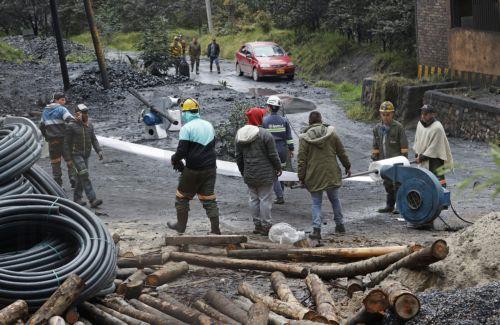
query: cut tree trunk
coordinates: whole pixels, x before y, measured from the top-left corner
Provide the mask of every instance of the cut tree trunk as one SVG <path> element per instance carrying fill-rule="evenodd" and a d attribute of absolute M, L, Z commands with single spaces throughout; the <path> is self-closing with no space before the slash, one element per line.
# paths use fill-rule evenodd
<path fill-rule="evenodd" d="M 196 300 L 192 305 L 193 307 L 202 313 L 203 313 L 223 323 L 224 324 L 235 325 L 237 325 L 242 324 L 233 319 L 225 315 L 201 300 Z"/>
<path fill-rule="evenodd" d="M 308 288 L 311 293 L 316 305 L 316 309 L 317 313 L 327 319 L 329 323 L 337 325 L 340 323 L 338 315 L 338 310 L 333 299 L 326 286 L 316 274 L 309 274 L 306 279 L 306 284 Z"/>
<path fill-rule="evenodd" d="M 369 313 L 366 311 L 364 305 L 359 311 L 350 317 L 349 317 L 345 323 L 345 325 L 360 325 L 373 324 L 377 324 L 383 320 L 384 316 L 383 314 L 377 313 Z"/>
<path fill-rule="evenodd" d="M 324 317 L 319 315 L 315 312 L 305 307 L 294 304 L 287 303 L 277 299 L 261 294 L 257 292 L 247 283 L 243 282 L 238 287 L 238 293 L 248 298 L 254 302 L 263 302 L 268 308 L 277 313 L 281 315 L 300 320 L 304 319 L 322 322 L 326 323 L 328 321 Z"/>
<path fill-rule="evenodd" d="M 149 323 L 136 319 L 127 315 L 121 313 L 115 310 L 99 304 L 94 305 L 100 309 L 109 314 L 121 320 L 130 325 L 148 325 Z"/>
<path fill-rule="evenodd" d="M 321 323 L 319 323 L 314 321 L 306 320 L 291 320 L 285 324 L 290 325 L 317 325 Z"/>
<path fill-rule="evenodd" d="M 173 298 L 165 294 L 161 294 L 161 300 L 144 294 L 139 297 L 139 300 L 148 305 L 181 320 L 190 324 L 208 325 L 212 323 L 212 319 L 196 310 L 193 309 L 182 304 Z"/>
<path fill-rule="evenodd" d="M 85 284 L 81 278 L 75 274 L 71 274 L 51 296 L 33 315 L 27 323 L 27 324 L 31 325 L 46 324 L 52 316 L 59 316 L 63 314 L 69 306 L 71 306 L 77 299 L 84 288 Z"/>
<path fill-rule="evenodd" d="M 128 302 L 137 309 L 145 312 L 159 317 L 167 321 L 169 325 L 184 325 L 188 323 L 186 323 L 162 312 L 136 299 L 132 299 Z"/>
<path fill-rule="evenodd" d="M 179 261 L 185 261 L 192 264 L 210 267 L 218 267 L 230 269 L 238 269 L 257 270 L 270 272 L 279 271 L 285 274 L 296 277 L 304 277 L 308 274 L 308 269 L 301 266 L 275 262 L 250 260 L 237 260 L 229 258 L 208 256 L 199 255 L 187 253 L 173 252 L 170 255 L 172 260 Z"/>
<path fill-rule="evenodd" d="M 50 318 L 48 322 L 48 325 L 66 325 L 66 322 L 62 317 L 58 316 L 54 316 Z"/>
<path fill-rule="evenodd" d="M 247 312 L 242 309 L 237 305 L 220 293 L 214 290 L 215 289 L 211 289 L 207 291 L 204 297 L 205 301 L 210 305 L 220 312 L 237 321 L 243 324 L 246 324 L 248 320 L 248 316 Z"/>
<path fill-rule="evenodd" d="M 389 306 L 389 302 L 387 294 L 382 290 L 377 288 L 373 289 L 366 293 L 365 297 L 363 299 L 363 303 L 365 310 L 369 313 L 376 313 L 383 314 Z"/>
<path fill-rule="evenodd" d="M 25 300 L 17 300 L 15 302 L 0 310 L 0 324 L 10 324 L 14 322 L 19 319 L 25 319 L 28 315 L 28 306 Z"/>
<path fill-rule="evenodd" d="M 139 270 L 137 269 L 139 268 L 118 268 L 116 276 L 117 279 L 125 280 L 126 279 Z"/>
<path fill-rule="evenodd" d="M 370 281 L 370 283 L 366 286 L 373 287 L 381 282 L 390 274 L 394 271 L 404 267 L 412 269 L 420 269 L 443 259 L 448 255 L 449 250 L 446 242 L 440 239 L 436 241 L 430 246 L 426 247 L 407 256 L 399 260 L 392 263 Z"/>
<path fill-rule="evenodd" d="M 82 313 L 96 324 L 109 325 L 126 325 L 128 324 L 119 319 L 105 312 L 93 305 L 87 302 L 84 302 L 78 306 L 79 309 Z"/>
<path fill-rule="evenodd" d="M 248 319 L 247 325 L 266 325 L 268 324 L 269 314 L 269 310 L 267 306 L 263 303 L 261 302 L 256 302 L 250 309 L 248 313 Z"/>
<path fill-rule="evenodd" d="M 167 321 L 156 316 L 136 309 L 123 299 L 118 297 L 112 297 L 102 301 L 103 305 L 112 309 L 118 312 L 129 316 L 136 319 L 141 320 L 148 323 L 165 325 L 169 323 Z"/>
<path fill-rule="evenodd" d="M 271 274 L 271 284 L 273 289 L 279 298 L 281 300 L 292 304 L 296 304 L 302 307 L 302 304 L 297 299 L 289 287 L 286 279 L 282 272 L 276 271 Z"/>
<path fill-rule="evenodd" d="M 76 323 L 79 319 L 79 314 L 77 308 L 73 306 L 74 307 L 70 307 L 65 313 L 65 317 L 64 318 L 67 323 L 72 324 Z"/>
<path fill-rule="evenodd" d="M 364 291 L 365 288 L 364 287 L 362 280 L 358 278 L 351 278 L 349 279 L 348 280 L 347 286 L 346 288 L 348 297 L 351 299 L 354 293 L 355 292 Z"/>
<path fill-rule="evenodd" d="M 238 235 L 217 235 L 195 236 L 188 236 L 184 235 L 182 236 L 167 236 L 165 239 L 166 245 L 199 245 L 214 246 L 245 243 L 248 240 L 246 236 Z"/>
<path fill-rule="evenodd" d="M 189 268 L 188 263 L 184 262 L 176 263 L 171 262 L 166 264 L 161 268 L 150 275 L 146 276 L 146 283 L 151 286 L 159 286 L 176 278 L 188 272 Z"/>
<path fill-rule="evenodd" d="M 282 316 L 277 314 L 272 311 L 269 311 L 269 324 L 272 325 L 287 325 L 290 320 Z M 248 298 L 241 296 L 239 296 L 234 302 L 244 310 L 248 312 L 252 306 L 253 304 Z"/>
<path fill-rule="evenodd" d="M 392 281 L 386 280 L 381 283 L 381 287 L 387 294 L 389 298 L 389 303 L 399 317 L 404 320 L 409 320 L 413 318 L 420 310 L 420 302 L 418 298 L 407 288 L 397 281 Z"/>
<path fill-rule="evenodd" d="M 318 275 L 323 279 L 334 279 L 344 277 L 353 277 L 359 275 L 364 275 L 384 269 L 393 263 L 398 261 L 412 253 L 414 250 L 419 248 L 412 246 L 401 252 L 395 252 L 375 257 L 365 260 L 351 263 L 344 265 L 337 265 L 325 266 L 321 265 L 312 267 L 310 272 Z"/>
<path fill-rule="evenodd" d="M 123 268 L 143 268 L 148 266 L 161 265 L 167 261 L 169 257 L 169 253 L 164 253 L 162 254 L 146 254 L 137 256 L 129 257 L 122 257 L 118 259 L 117 263 L 118 267 Z"/>
<path fill-rule="evenodd" d="M 121 284 L 117 288 L 116 292 L 117 294 L 125 296 L 127 299 L 136 298 L 141 294 L 146 276 L 146 274 L 142 270 L 138 270 L 130 276 Z"/>

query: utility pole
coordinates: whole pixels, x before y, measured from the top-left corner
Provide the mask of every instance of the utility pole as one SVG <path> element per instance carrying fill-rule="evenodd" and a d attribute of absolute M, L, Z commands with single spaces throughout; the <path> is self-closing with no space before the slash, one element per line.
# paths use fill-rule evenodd
<path fill-rule="evenodd" d="M 212 37 L 215 36 L 213 28 L 212 14 L 211 9 L 211 5 L 210 0 L 205 0 L 206 7 L 207 17 L 209 32 Z"/>
<path fill-rule="evenodd" d="M 70 88 L 70 84 L 65 54 L 63 42 L 62 35 L 60 27 L 58 14 L 56 0 L 50 0 L 50 5 L 52 20 L 53 31 L 55 36 L 57 45 L 61 71 L 64 86 L 64 90 L 68 90 Z"/>
<path fill-rule="evenodd" d="M 110 87 L 106 66 L 105 59 L 100 40 L 98 31 L 95 22 L 92 4 L 91 0 L 84 0 L 84 5 L 89 26 L 97 59 L 101 75 L 102 82 L 104 89 L 109 89 Z"/>

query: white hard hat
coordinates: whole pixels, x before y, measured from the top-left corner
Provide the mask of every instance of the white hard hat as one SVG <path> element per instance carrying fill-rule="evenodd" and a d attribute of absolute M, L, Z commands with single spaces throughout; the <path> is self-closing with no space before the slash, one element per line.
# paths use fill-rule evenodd
<path fill-rule="evenodd" d="M 77 111 L 84 112 L 88 112 L 89 108 L 84 104 L 78 104 L 77 107 Z"/>
<path fill-rule="evenodd" d="M 272 95 L 271 97 L 270 95 L 267 101 L 267 105 L 273 105 L 271 106 L 281 107 L 282 105 L 281 100 L 278 96 Z"/>

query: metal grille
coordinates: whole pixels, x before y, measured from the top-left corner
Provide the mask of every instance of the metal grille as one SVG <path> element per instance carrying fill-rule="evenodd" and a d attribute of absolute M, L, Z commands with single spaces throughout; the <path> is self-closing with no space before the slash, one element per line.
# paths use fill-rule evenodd
<path fill-rule="evenodd" d="M 500 31 L 500 0 L 473 0 L 473 28 L 479 30 Z"/>

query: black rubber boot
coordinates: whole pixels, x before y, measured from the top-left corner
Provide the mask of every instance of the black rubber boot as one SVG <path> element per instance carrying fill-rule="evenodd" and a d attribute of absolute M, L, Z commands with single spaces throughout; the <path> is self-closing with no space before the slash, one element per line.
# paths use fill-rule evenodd
<path fill-rule="evenodd" d="M 211 228 L 210 234 L 215 235 L 221 235 L 221 233 L 219 223 L 219 219 L 218 217 L 216 218 L 210 218 Z"/>
<path fill-rule="evenodd" d="M 186 201 L 177 199 L 175 205 L 177 213 L 177 222 L 167 222 L 167 226 L 171 229 L 176 230 L 179 234 L 183 234 L 185 232 L 187 225 L 189 209 L 189 200 Z"/>
<path fill-rule="evenodd" d="M 338 233 L 344 233 L 346 232 L 344 224 L 336 224 L 335 228 L 335 232 Z"/>
<path fill-rule="evenodd" d="M 94 200 L 90 202 L 90 207 L 92 208 L 96 208 L 102 204 L 104 202 L 100 199 L 94 199 Z"/>
<path fill-rule="evenodd" d="M 378 213 L 392 213 L 394 210 L 395 201 L 394 200 L 390 194 L 387 194 L 386 201 L 386 206 L 383 208 L 377 209 Z"/>
<path fill-rule="evenodd" d="M 74 199 L 74 202 L 80 205 L 81 206 L 86 206 L 86 202 L 81 199 Z"/>
<path fill-rule="evenodd" d="M 285 203 L 284 199 L 283 197 L 279 197 L 274 200 L 274 204 L 278 204 L 281 205 Z"/>
<path fill-rule="evenodd" d="M 313 233 L 309 235 L 309 238 L 313 240 L 318 240 L 322 239 L 321 234 L 321 228 L 313 228 Z"/>

